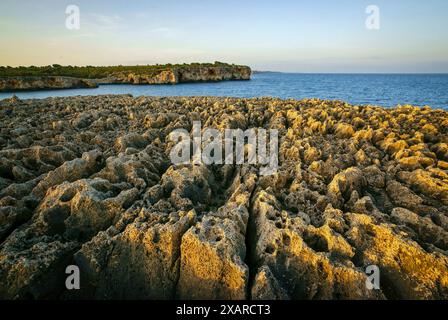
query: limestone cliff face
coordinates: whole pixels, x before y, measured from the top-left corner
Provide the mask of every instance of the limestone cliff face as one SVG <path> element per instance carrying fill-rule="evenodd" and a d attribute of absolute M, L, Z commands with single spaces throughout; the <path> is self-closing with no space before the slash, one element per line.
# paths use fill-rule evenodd
<path fill-rule="evenodd" d="M 94 88 L 98 85 L 93 81 L 89 80 L 70 77 L 54 76 L 30 76 L 28 77 L 10 77 L 0 78 L 0 91 L 13 91 L 34 90 L 57 89 L 85 88 Z"/>
<path fill-rule="evenodd" d="M 248 66 L 226 65 L 220 65 L 177 67 L 173 67 L 162 70 L 145 73 L 123 72 L 112 73 L 106 77 L 99 79 L 84 79 L 71 77 L 55 76 L 38 76 L 16 77 L 0 77 L 0 91 L 11 91 L 57 89 L 84 88 L 94 88 L 102 84 L 173 84 L 189 82 L 224 81 L 229 80 L 250 80 L 251 74 L 251 70 Z"/>
<path fill-rule="evenodd" d="M 251 73 L 251 69 L 249 67 L 241 66 L 225 66 L 221 67 L 206 67 L 186 69 L 178 71 L 179 82 L 211 81 L 234 80 L 250 80 Z"/>
<path fill-rule="evenodd" d="M 251 74 L 251 68 L 244 66 L 232 66 L 205 66 L 185 68 L 175 68 L 164 70 L 154 74 L 145 74 L 123 73 L 114 74 L 108 81 L 112 83 L 147 84 L 173 84 L 189 82 L 221 81 L 232 80 L 250 80 Z"/>
<path fill-rule="evenodd" d="M 109 82 L 114 83 L 137 84 L 135 85 L 144 84 L 174 84 L 178 83 L 177 73 L 172 70 L 165 70 L 155 74 L 145 74 L 125 73 L 121 73 L 113 75 L 109 80 Z"/>

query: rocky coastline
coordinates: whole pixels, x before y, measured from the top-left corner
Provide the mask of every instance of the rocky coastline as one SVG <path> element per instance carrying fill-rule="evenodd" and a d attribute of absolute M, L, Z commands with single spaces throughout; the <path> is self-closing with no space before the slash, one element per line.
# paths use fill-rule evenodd
<path fill-rule="evenodd" d="M 8 92 L 34 90 L 68 89 L 79 88 L 95 88 L 102 84 L 121 84 L 144 85 L 167 84 L 173 84 L 195 82 L 213 82 L 235 80 L 250 80 L 251 74 L 251 69 L 246 66 L 242 66 L 223 64 L 217 65 L 206 65 L 175 67 L 170 67 L 155 71 L 151 70 L 147 72 L 135 72 L 131 70 L 126 71 L 112 72 L 101 78 L 93 79 L 62 76 L 39 75 L 35 76 L 11 76 L 5 77 L 0 73 L 0 92 Z"/>
<path fill-rule="evenodd" d="M 56 76 L 20 76 L 18 77 L 0 77 L 0 92 L 30 91 L 43 90 L 74 89 L 72 88 L 95 88 L 99 85 L 94 81 L 87 79 L 82 79 L 70 77 Z"/>
<path fill-rule="evenodd" d="M 448 115 L 446 111 L 406 106 L 387 109 L 371 106 L 353 106 L 341 101 L 222 98 L 212 97 L 133 97 L 129 95 L 0 100 L 0 299 L 448 299 Z M 255 165 L 172 166 L 168 155 L 173 143 L 166 137 L 176 128 L 191 129 L 194 120 L 219 130 L 230 128 L 267 128 L 279 130 L 279 171 L 271 176 L 260 176 Z M 65 286 L 65 270 L 68 265 L 79 266 L 82 279 L 81 290 L 68 291 Z M 366 287 L 366 267 L 376 265 L 381 272 L 381 289 L 371 290 Z M 198 74 L 177 75 L 177 81 L 203 79 L 203 71 Z M 234 74 L 230 71 L 222 77 L 231 78 Z"/>

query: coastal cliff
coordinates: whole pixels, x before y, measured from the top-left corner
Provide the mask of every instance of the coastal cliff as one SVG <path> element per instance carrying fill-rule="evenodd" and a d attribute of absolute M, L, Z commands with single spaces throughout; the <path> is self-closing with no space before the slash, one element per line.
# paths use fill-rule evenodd
<path fill-rule="evenodd" d="M 114 74 L 108 79 L 104 79 L 112 83 L 143 84 L 173 84 L 191 82 L 196 82 L 236 80 L 250 80 L 251 70 L 248 66 L 229 66 L 204 66 L 185 68 L 172 68 L 155 73 L 143 73 L 143 74 L 123 72 Z"/>
<path fill-rule="evenodd" d="M 135 66 L 125 67 L 121 66 L 115 67 L 65 67 L 59 66 L 19 68 L 0 68 L 0 91 L 46 90 L 50 89 L 95 88 L 99 85 L 104 84 L 173 84 L 189 82 L 209 82 L 232 80 L 250 80 L 251 74 L 251 67 L 218 63 L 213 64 L 166 65 L 160 66 Z"/>
<path fill-rule="evenodd" d="M 82 79 L 70 77 L 56 76 L 20 76 L 18 77 L 12 77 L 0 78 L 0 91 L 15 91 L 38 90 L 60 89 L 83 88 L 96 88 L 98 85 L 93 81 L 86 79 Z"/>

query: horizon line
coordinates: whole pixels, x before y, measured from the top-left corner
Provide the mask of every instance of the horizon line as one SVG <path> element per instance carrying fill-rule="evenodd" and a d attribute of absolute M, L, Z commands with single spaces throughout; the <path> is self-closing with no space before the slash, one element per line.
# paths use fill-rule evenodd
<path fill-rule="evenodd" d="M 252 70 L 252 73 L 273 73 L 296 74 L 348 74 L 358 74 L 363 75 L 361 74 L 383 75 L 388 75 L 392 74 L 399 75 L 448 75 L 448 72 L 309 72 L 291 71 L 287 71 L 265 70 Z"/>
<path fill-rule="evenodd" d="M 448 71 L 444 72 L 397 72 L 393 71 L 389 72 L 344 72 L 310 71 L 306 72 L 300 71 L 290 71 L 268 70 L 260 70 L 254 69 L 249 65 L 242 64 L 231 62 L 214 61 L 212 62 L 186 62 L 184 63 L 178 62 L 138 64 L 119 64 L 109 65 L 105 64 L 101 65 L 97 64 L 92 65 L 88 64 L 78 65 L 63 64 L 29 65 L 22 65 L 14 66 L 4 65 L 0 65 L 0 68 L 23 68 L 38 67 L 36 68 L 58 65 L 62 67 L 123 67 L 153 66 L 176 65 L 206 64 L 213 64 L 220 63 L 229 65 L 246 66 L 251 68 L 252 73 L 271 73 L 294 74 L 313 74 L 336 75 L 352 75 L 356 74 L 363 75 L 448 75 Z"/>

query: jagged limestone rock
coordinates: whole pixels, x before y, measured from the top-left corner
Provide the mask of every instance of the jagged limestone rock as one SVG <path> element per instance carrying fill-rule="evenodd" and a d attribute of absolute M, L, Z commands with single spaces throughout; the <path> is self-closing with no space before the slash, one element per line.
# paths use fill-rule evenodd
<path fill-rule="evenodd" d="M 447 112 L 408 106 L 387 109 L 371 106 L 353 106 L 343 102 L 308 99 L 300 101 L 269 98 L 246 99 L 203 97 L 133 97 L 129 95 L 105 95 L 101 96 L 2 101 L 6 111 L 0 113 L 0 286 L 0 298 L 55 298 L 218 299 L 381 299 L 388 298 L 447 299 L 448 167 Z M 220 130 L 258 128 L 279 130 L 279 168 L 273 175 L 261 176 L 257 165 L 172 165 L 169 156 L 175 143 L 168 138 L 173 129 L 191 130 L 193 121 L 201 121 L 202 128 L 211 127 Z M 81 290 L 74 292 L 65 289 L 65 267 L 76 263 L 81 269 Z M 368 290 L 366 268 L 374 263 L 380 270 L 380 290 Z M 153 78 L 126 75 L 116 76 L 124 81 L 148 82 Z M 169 73 L 157 80 L 170 79 Z M 189 78 L 202 75 L 184 74 Z"/>
<path fill-rule="evenodd" d="M 112 229 L 107 232 L 101 232 L 89 242 L 84 245 L 75 255 L 75 260 L 84 275 L 85 285 L 81 292 L 75 292 L 78 298 L 117 299 L 172 299 L 175 295 L 176 284 L 179 278 L 180 246 L 182 236 L 196 219 L 195 211 L 166 214 L 148 211 L 147 209 L 143 209 L 132 223 L 128 224 L 122 232 L 117 232 Z"/>

